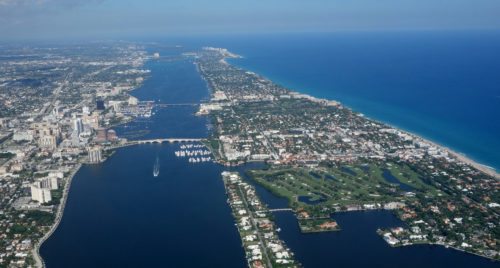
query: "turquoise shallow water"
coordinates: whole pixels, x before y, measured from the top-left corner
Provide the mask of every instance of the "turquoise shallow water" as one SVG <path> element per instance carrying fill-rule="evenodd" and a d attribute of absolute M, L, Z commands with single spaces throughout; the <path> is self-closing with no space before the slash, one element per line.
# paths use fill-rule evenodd
<path fill-rule="evenodd" d="M 231 61 L 232 63 L 265 76 L 289 88 L 315 96 L 337 100 L 367 116 L 420 135 L 458 151 L 483 164 L 500 169 L 500 55 L 500 32 L 394 32 L 390 33 L 354 33 L 277 35 L 215 38 L 203 42 L 216 46 L 226 47 L 245 58 Z"/>

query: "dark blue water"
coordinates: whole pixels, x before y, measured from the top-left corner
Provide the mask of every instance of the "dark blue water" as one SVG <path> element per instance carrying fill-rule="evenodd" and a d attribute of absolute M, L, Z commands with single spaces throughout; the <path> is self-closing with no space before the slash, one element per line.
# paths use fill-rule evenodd
<path fill-rule="evenodd" d="M 319 199 L 312 200 L 312 197 L 308 196 L 298 196 L 298 201 L 302 202 L 309 205 L 316 205 L 321 203 L 325 201 L 327 200 L 323 198 L 317 198 Z"/>
<path fill-rule="evenodd" d="M 433 267 L 498 267 L 499 263 L 480 257 L 440 246 L 420 245 L 395 248 L 390 247 L 375 231 L 379 228 L 391 228 L 405 225 L 389 211 L 367 211 L 360 212 L 337 213 L 331 216 L 340 224 L 341 231 L 337 232 L 313 233 L 305 234 L 301 233 L 295 216 L 289 212 L 274 212 L 274 218 L 281 231 L 279 235 L 293 251 L 297 259 L 306 267 L 406 267 L 410 268 Z M 258 194 L 265 203 L 271 208 L 281 208 L 286 207 L 288 201 L 284 198 L 278 198 L 256 183 L 249 181 L 255 186 Z"/>
<path fill-rule="evenodd" d="M 400 188 L 404 191 L 411 191 L 415 189 L 410 185 L 406 184 L 402 182 L 397 178 L 393 175 L 391 171 L 387 169 L 383 169 L 382 175 L 385 180 L 390 183 L 399 185 Z"/>
<path fill-rule="evenodd" d="M 327 179 L 332 180 L 337 180 L 335 177 L 335 176 L 328 174 L 327 173 L 324 177 Z"/>
<path fill-rule="evenodd" d="M 383 211 L 371 211 L 367 212 L 338 213 L 333 217 L 341 227 L 341 231 L 315 234 L 301 234 L 295 216 L 288 212 L 278 212 L 274 213 L 276 221 L 281 228 L 280 236 L 285 240 L 299 261 L 306 267 L 418 267 L 498 267 L 498 263 L 438 246 L 430 246 L 426 245 L 396 248 L 391 248 L 376 232 L 377 228 L 401 226 L 401 222 L 389 212 Z"/>
<path fill-rule="evenodd" d="M 309 176 L 310 174 L 313 178 L 318 179 L 322 179 L 322 176 L 319 174 L 315 172 L 311 172 L 313 171 L 309 172 Z"/>
<path fill-rule="evenodd" d="M 244 59 L 230 61 L 235 64 L 263 75 L 285 86 L 314 96 L 338 100 L 350 107 L 371 117 L 413 132 L 461 152 L 482 163 L 500 170 L 500 52 L 500 32 L 477 31 L 473 32 L 415 32 L 302 34 L 231 37 L 209 40 L 210 45 L 223 46 L 242 55 Z"/>
<path fill-rule="evenodd" d="M 165 59 L 149 61 L 145 66 L 146 69 L 151 69 L 154 73 L 144 83 L 142 87 L 130 93 L 141 100 L 148 101 L 153 101 L 160 104 L 193 104 L 198 103 L 202 100 L 208 99 L 209 95 L 204 79 L 203 81 L 195 68 L 192 61 L 184 59 L 170 59 L 174 56 L 178 57 L 180 53 L 184 51 L 179 49 L 170 49 L 166 50 L 160 50 Z M 148 132 L 138 137 L 134 137 L 134 139 L 144 139 L 174 137 L 195 138 L 206 137 L 208 133 L 207 125 L 208 123 L 207 117 L 197 117 L 193 115 L 198 111 L 198 106 L 171 106 L 164 108 L 155 109 L 155 116 L 149 119 L 141 119 L 117 128 L 118 134 L 135 133 L 135 131 L 144 130 Z"/>
<path fill-rule="evenodd" d="M 62 221 L 57 230 L 41 247 L 41 254 L 48 267 L 246 267 L 246 262 L 240 239 L 229 207 L 220 175 L 222 167 L 213 163 L 189 164 L 186 159 L 176 158 L 174 152 L 178 145 L 163 144 L 159 145 L 143 145 L 120 149 L 111 158 L 101 165 L 83 167 L 74 178 Z M 192 63 L 187 61 L 168 62 L 150 62 L 147 67 L 152 70 L 152 78 L 133 94 L 144 100 L 159 99 L 164 103 L 198 102 L 207 96 L 208 91 Z M 132 127 L 147 127 L 151 132 L 144 138 L 157 137 L 206 137 L 206 118 L 194 117 L 195 107 L 162 108 L 151 120 L 128 124 Z M 156 178 L 152 177 L 153 168 L 157 155 L 160 160 L 160 175 Z"/>
<path fill-rule="evenodd" d="M 223 185 L 220 175 L 222 168 L 211 163 L 206 164 L 188 165 L 185 159 L 174 158 L 175 145 L 143 145 L 120 150 L 104 164 L 95 167 L 87 166 L 81 169 L 74 179 L 63 219 L 57 230 L 41 248 L 41 253 L 48 267 L 245 267 L 246 263 L 239 236 L 227 203 Z M 157 154 L 160 160 L 160 175 L 156 178 L 151 175 Z"/>
<path fill-rule="evenodd" d="M 246 267 L 244 252 L 228 206 L 220 173 L 224 168 L 213 163 L 191 164 L 174 156 L 175 145 L 143 145 L 120 149 L 107 161 L 100 165 L 83 167 L 74 178 L 63 219 L 57 230 L 41 247 L 41 254 L 49 268 L 56 267 Z M 298 260 L 307 267 L 497 267 L 499 263 L 493 263 L 483 258 L 440 247 L 418 246 L 394 249 L 389 247 L 375 232 L 377 227 L 397 226 L 401 224 L 393 215 L 386 212 L 370 212 L 333 215 L 342 227 L 341 232 L 304 235 L 300 233 L 295 219 L 291 213 L 275 213 L 277 224 L 283 230 L 280 235 L 295 253 Z M 149 63 L 154 78 L 163 77 L 171 81 L 152 80 L 134 93 L 142 99 L 159 99 L 165 103 L 179 103 L 204 99 L 207 95 L 207 89 L 190 62 L 182 60 L 177 62 Z M 147 137 L 206 137 L 206 119 L 195 117 L 191 107 L 166 108 L 147 121 L 128 125 L 142 124 L 150 130 Z M 286 207 L 288 200 L 277 198 L 260 186 L 256 185 L 259 196 L 272 208 Z M 151 175 L 157 155 L 160 160 L 160 175 L 156 179 Z M 243 167 L 232 168 L 239 171 L 263 166 L 257 163 Z M 181 88 L 190 88 L 186 94 L 176 94 Z M 179 73 L 177 68 L 182 68 L 186 74 Z M 187 76 L 193 84 L 186 85 Z M 174 54 L 179 52 L 161 51 Z"/>
<path fill-rule="evenodd" d="M 356 176 L 357 174 L 356 172 L 351 169 L 347 167 L 343 166 L 342 168 L 341 166 L 341 171 L 352 176 Z"/>
<path fill-rule="evenodd" d="M 185 50 L 177 49 L 164 51 L 160 54 L 163 58 L 147 62 L 144 68 L 156 71 L 155 73 L 147 79 L 142 87 L 132 92 L 132 95 L 142 100 L 150 100 L 161 103 L 198 103 L 202 100 L 209 98 L 209 93 L 206 89 L 201 93 L 199 89 L 205 87 L 205 83 L 196 71 L 192 72 L 195 68 L 191 60 L 177 58 L 178 55 L 171 55 L 171 53 L 180 53 Z"/>

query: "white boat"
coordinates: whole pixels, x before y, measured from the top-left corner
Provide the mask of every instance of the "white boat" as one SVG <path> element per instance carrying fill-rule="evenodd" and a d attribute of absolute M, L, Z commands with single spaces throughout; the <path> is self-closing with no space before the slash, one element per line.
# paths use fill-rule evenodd
<path fill-rule="evenodd" d="M 157 177 L 159 175 L 160 169 L 159 161 L 159 157 L 157 155 L 156 161 L 154 166 L 153 175 L 155 177 Z"/>

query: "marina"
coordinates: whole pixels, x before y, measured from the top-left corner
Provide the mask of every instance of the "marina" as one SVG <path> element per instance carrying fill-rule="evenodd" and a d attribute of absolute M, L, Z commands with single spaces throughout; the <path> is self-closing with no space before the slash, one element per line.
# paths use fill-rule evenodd
<path fill-rule="evenodd" d="M 187 158 L 189 163 L 199 163 L 208 162 L 212 161 L 211 152 L 207 150 L 205 146 L 201 144 L 184 144 L 180 146 L 180 150 L 175 151 L 175 156 L 178 157 L 183 158 Z"/>

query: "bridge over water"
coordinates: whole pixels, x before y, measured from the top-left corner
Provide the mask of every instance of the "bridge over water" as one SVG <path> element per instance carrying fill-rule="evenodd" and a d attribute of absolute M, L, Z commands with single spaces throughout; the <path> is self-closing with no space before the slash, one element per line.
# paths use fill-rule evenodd
<path fill-rule="evenodd" d="M 291 208 L 274 208 L 276 209 L 272 209 L 257 211 L 258 212 L 284 212 L 286 211 L 293 212 L 293 209 Z"/>
<path fill-rule="evenodd" d="M 104 150 L 110 150 L 119 148 L 124 147 L 141 144 L 152 144 L 173 143 L 180 143 L 195 142 L 199 142 L 203 140 L 204 139 L 198 138 L 159 138 L 157 139 L 136 140 L 131 140 L 124 143 L 104 148 L 106 149 Z"/>
<path fill-rule="evenodd" d="M 158 103 L 153 105 L 156 106 L 154 107 L 165 108 L 179 106 L 198 106 L 201 104 L 199 103 Z"/>
<path fill-rule="evenodd" d="M 203 140 L 199 138 L 161 138 L 159 139 L 150 139 L 146 140 L 128 141 L 128 143 L 142 144 L 161 143 L 169 142 L 167 143 L 176 143 L 195 142 L 199 142 Z"/>

